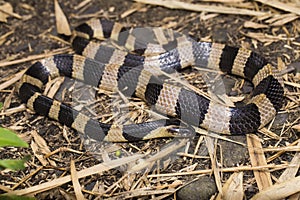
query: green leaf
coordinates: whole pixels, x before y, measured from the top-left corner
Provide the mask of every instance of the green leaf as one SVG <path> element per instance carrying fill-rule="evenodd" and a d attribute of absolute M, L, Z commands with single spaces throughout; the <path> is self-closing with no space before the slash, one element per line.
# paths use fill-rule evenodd
<path fill-rule="evenodd" d="M 5 168 L 13 170 L 21 170 L 25 168 L 24 163 L 28 161 L 30 158 L 30 156 L 25 156 L 23 159 L 19 160 L 8 159 L 0 160 L 0 168 L 4 168 L 5 170 Z"/>
<path fill-rule="evenodd" d="M 0 200 L 35 200 L 35 198 L 31 197 L 22 196 L 12 195 L 4 194 L 6 195 L 0 195 Z"/>
<path fill-rule="evenodd" d="M 21 147 L 28 147 L 28 144 L 22 140 L 13 132 L 7 129 L 1 128 L 0 126 L 0 147 L 8 146 Z"/>
<path fill-rule="evenodd" d="M 2 110 L 3 106 L 3 102 L 0 102 L 0 110 Z"/>

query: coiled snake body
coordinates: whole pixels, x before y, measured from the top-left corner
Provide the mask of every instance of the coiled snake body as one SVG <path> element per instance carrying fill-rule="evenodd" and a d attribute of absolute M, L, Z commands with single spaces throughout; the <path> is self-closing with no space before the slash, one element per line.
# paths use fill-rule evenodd
<path fill-rule="evenodd" d="M 22 77 L 19 92 L 20 99 L 26 103 L 27 107 L 39 114 L 47 116 L 84 134 L 94 139 L 121 142 L 143 140 L 153 138 L 188 134 L 190 127 L 179 127 L 180 121 L 171 119 L 153 121 L 137 124 L 123 125 L 102 123 L 87 116 L 65 104 L 41 94 L 43 86 L 50 80 L 58 76 L 68 76 L 104 90 L 121 91 L 128 96 L 136 96 L 144 100 L 160 112 L 179 119 L 193 126 L 202 127 L 219 133 L 230 134 L 242 134 L 253 133 L 267 124 L 281 107 L 283 103 L 283 89 L 281 77 L 276 69 L 269 64 L 265 59 L 256 53 L 242 48 L 237 48 L 215 43 L 197 42 L 184 35 L 174 32 L 174 40 L 166 45 L 162 42 L 158 45 L 140 43 L 127 31 L 119 24 L 104 20 L 93 19 L 75 28 L 79 35 L 74 38 L 72 44 L 77 54 L 85 55 L 56 55 L 42 60 L 32 65 Z M 242 106 L 234 107 L 229 107 L 210 100 L 203 96 L 182 87 L 166 83 L 160 79 L 153 69 L 157 66 L 161 71 L 170 72 L 191 66 L 196 65 L 211 69 L 217 69 L 223 72 L 240 76 L 252 82 L 254 87 L 250 100 Z M 99 39 L 108 38 L 134 52 L 134 54 L 114 48 L 107 44 L 99 44 L 89 40 L 93 38 Z M 163 29 L 152 29 L 157 40 L 162 41 Z"/>

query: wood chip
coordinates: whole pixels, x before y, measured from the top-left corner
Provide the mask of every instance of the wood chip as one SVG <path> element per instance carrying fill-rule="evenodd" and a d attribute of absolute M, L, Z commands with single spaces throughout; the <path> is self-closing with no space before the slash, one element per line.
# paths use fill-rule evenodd
<path fill-rule="evenodd" d="M 72 34 L 71 31 L 70 26 L 66 17 L 64 13 L 58 3 L 57 0 L 54 0 L 55 10 L 56 25 L 57 31 L 60 34 L 67 35 L 65 36 L 70 36 Z"/>

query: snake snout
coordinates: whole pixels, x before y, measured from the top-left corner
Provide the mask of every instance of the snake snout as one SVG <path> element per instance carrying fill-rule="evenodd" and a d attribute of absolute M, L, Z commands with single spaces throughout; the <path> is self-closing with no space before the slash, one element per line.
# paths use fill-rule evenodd
<path fill-rule="evenodd" d="M 175 137 L 182 137 L 187 138 L 194 137 L 195 135 L 195 130 L 191 127 L 174 126 L 173 126 L 168 129 L 174 136 Z"/>

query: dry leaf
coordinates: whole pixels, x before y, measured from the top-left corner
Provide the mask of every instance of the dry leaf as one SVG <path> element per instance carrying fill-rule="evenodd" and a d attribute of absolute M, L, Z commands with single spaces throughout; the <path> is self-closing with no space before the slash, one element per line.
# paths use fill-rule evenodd
<path fill-rule="evenodd" d="M 43 157 L 44 156 L 40 154 L 39 150 L 39 146 L 33 141 L 32 141 L 30 146 L 36 158 L 40 161 L 43 166 L 45 166 L 49 165 L 48 161 Z"/>
<path fill-rule="evenodd" d="M 242 200 L 244 196 L 243 183 L 243 172 L 238 172 L 240 173 L 234 172 L 226 182 L 223 187 L 222 190 L 223 195 L 218 194 L 217 200 L 223 199 L 224 200 L 229 200 L 233 199 L 238 200 Z"/>
<path fill-rule="evenodd" d="M 10 3 L 4 3 L 4 4 L 0 6 L 0 22 L 4 22 L 7 23 L 7 18 L 10 16 L 6 13 L 8 12 L 11 13 L 13 12 L 13 8 Z M 1 11 L 3 11 L 8 11 L 5 13 Z"/>
<path fill-rule="evenodd" d="M 61 34 L 69 36 L 71 35 L 71 30 L 67 19 L 57 1 L 58 0 L 54 0 L 55 10 L 56 25 L 57 31 L 60 35 Z"/>
<path fill-rule="evenodd" d="M 40 136 L 36 131 L 32 131 L 31 134 L 31 135 L 33 138 L 32 142 L 31 143 L 31 147 L 34 153 L 34 154 L 42 164 L 44 166 L 49 165 L 56 166 L 56 164 L 54 161 L 48 160 L 44 158 L 44 155 L 49 153 L 51 152 L 46 142 L 43 137 Z"/>

